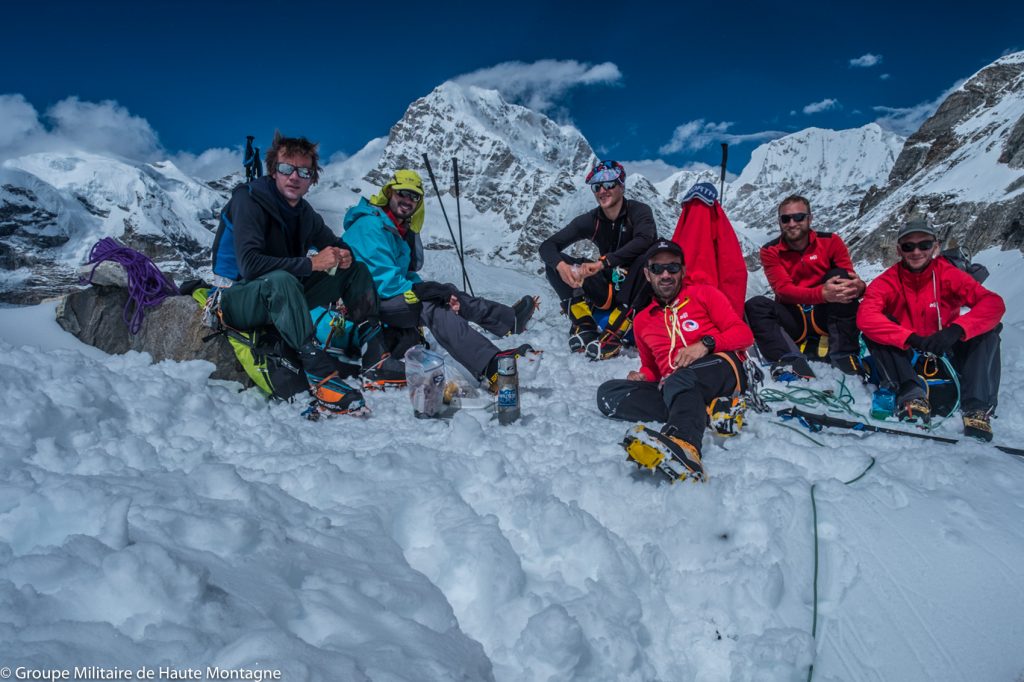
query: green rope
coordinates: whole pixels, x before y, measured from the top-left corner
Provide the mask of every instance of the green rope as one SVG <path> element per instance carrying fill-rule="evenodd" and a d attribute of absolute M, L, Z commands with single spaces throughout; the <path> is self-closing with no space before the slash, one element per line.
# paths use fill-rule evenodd
<path fill-rule="evenodd" d="M 812 506 L 814 537 L 813 597 L 812 634 L 812 640 L 816 640 L 816 636 L 818 609 L 818 588 L 819 566 L 819 541 L 817 511 L 815 494 L 816 484 L 812 484 L 810 490 Z M 874 457 L 870 457 L 870 463 L 859 475 L 848 481 L 844 481 L 843 485 L 850 485 L 857 482 L 867 474 L 874 465 L 876 461 Z M 811 682 L 814 664 L 812 655 L 812 662 L 809 667 L 807 681 Z"/>
<path fill-rule="evenodd" d="M 760 395 L 765 402 L 789 402 L 800 407 L 814 407 L 821 406 L 830 412 L 838 412 L 858 417 L 862 420 L 867 419 L 851 407 L 855 402 L 855 398 L 847 385 L 845 376 L 840 380 L 837 392 L 821 391 L 805 387 L 800 387 L 783 390 L 767 388 L 761 390 Z"/>

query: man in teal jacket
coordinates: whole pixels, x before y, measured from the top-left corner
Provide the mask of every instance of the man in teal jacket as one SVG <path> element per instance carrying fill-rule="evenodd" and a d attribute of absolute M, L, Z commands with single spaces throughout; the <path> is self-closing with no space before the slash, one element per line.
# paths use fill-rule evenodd
<path fill-rule="evenodd" d="M 475 376 L 493 382 L 498 355 L 525 352 L 524 346 L 504 352 L 468 324 L 472 321 L 497 337 L 523 332 L 535 308 L 535 298 L 526 295 L 512 307 L 459 291 L 454 285 L 423 281 L 416 272 L 423 266 L 424 254 L 420 235 L 425 213 L 421 177 L 413 170 L 400 170 L 369 200 L 364 198 L 347 212 L 344 219 L 345 241 L 358 261 L 366 265 L 377 287 L 382 322 L 392 330 L 413 330 L 422 325 L 426 326 L 440 345 Z M 402 343 L 393 353 L 402 353 L 409 343 Z"/>

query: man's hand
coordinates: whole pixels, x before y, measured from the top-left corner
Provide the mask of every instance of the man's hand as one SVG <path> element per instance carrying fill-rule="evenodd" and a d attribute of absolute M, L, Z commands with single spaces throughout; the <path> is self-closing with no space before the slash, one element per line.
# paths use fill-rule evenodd
<path fill-rule="evenodd" d="M 563 282 L 574 289 L 582 286 L 582 276 L 575 271 L 573 266 L 564 261 L 560 261 L 556 268 L 557 271 Z"/>
<path fill-rule="evenodd" d="M 631 371 L 627 374 L 626 379 L 630 381 L 648 381 L 647 376 L 643 373 L 639 371 Z"/>
<path fill-rule="evenodd" d="M 600 272 L 604 269 L 604 264 L 601 262 L 588 262 L 580 265 L 580 274 L 582 279 L 584 279 Z"/>
<path fill-rule="evenodd" d="M 310 257 L 313 272 L 328 271 L 340 265 L 342 250 L 336 247 L 327 247 Z M 351 253 L 347 251 L 343 252 L 348 255 L 348 264 L 351 265 Z"/>
<path fill-rule="evenodd" d="M 826 281 L 822 287 L 822 292 L 824 300 L 829 303 L 848 303 L 857 299 L 861 292 L 861 284 L 864 284 L 859 278 L 855 279 L 846 279 L 836 276 Z"/>
<path fill-rule="evenodd" d="M 925 352 L 931 353 L 937 356 L 941 356 L 951 351 L 954 345 L 962 339 L 965 334 L 963 328 L 956 324 L 952 324 L 948 327 L 921 339 L 918 347 Z"/>
<path fill-rule="evenodd" d="M 702 343 L 697 343 L 680 349 L 677 353 L 673 363 L 674 367 L 687 367 L 697 360 L 709 354 L 709 349 Z"/>
<path fill-rule="evenodd" d="M 457 296 L 453 294 L 450 297 L 448 304 L 449 309 L 453 312 L 457 314 L 459 313 L 461 305 Z"/>
<path fill-rule="evenodd" d="M 338 267 L 344 270 L 349 268 L 353 263 L 353 257 L 350 250 L 338 247 L 328 247 L 336 250 L 339 258 Z"/>

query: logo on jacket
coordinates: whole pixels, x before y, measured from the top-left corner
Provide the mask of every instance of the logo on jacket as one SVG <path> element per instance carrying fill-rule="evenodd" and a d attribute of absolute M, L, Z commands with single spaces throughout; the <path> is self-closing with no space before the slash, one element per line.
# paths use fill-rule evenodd
<path fill-rule="evenodd" d="M 690 319 L 685 319 L 681 325 L 684 331 L 689 332 L 695 331 L 699 328 L 699 324 L 697 321 Z"/>
<path fill-rule="evenodd" d="M 809 262 L 810 261 L 816 260 L 818 259 L 818 255 L 817 254 L 813 254 L 808 257 Z"/>

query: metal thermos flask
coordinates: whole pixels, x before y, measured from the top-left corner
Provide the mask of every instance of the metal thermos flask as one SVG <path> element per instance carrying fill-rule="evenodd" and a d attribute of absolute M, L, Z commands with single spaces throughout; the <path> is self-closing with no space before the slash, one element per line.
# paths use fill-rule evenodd
<path fill-rule="evenodd" d="M 520 407 L 518 377 L 515 354 L 498 358 L 497 369 L 497 412 L 499 424 L 505 425 L 510 424 L 518 420 L 520 416 Z"/>

